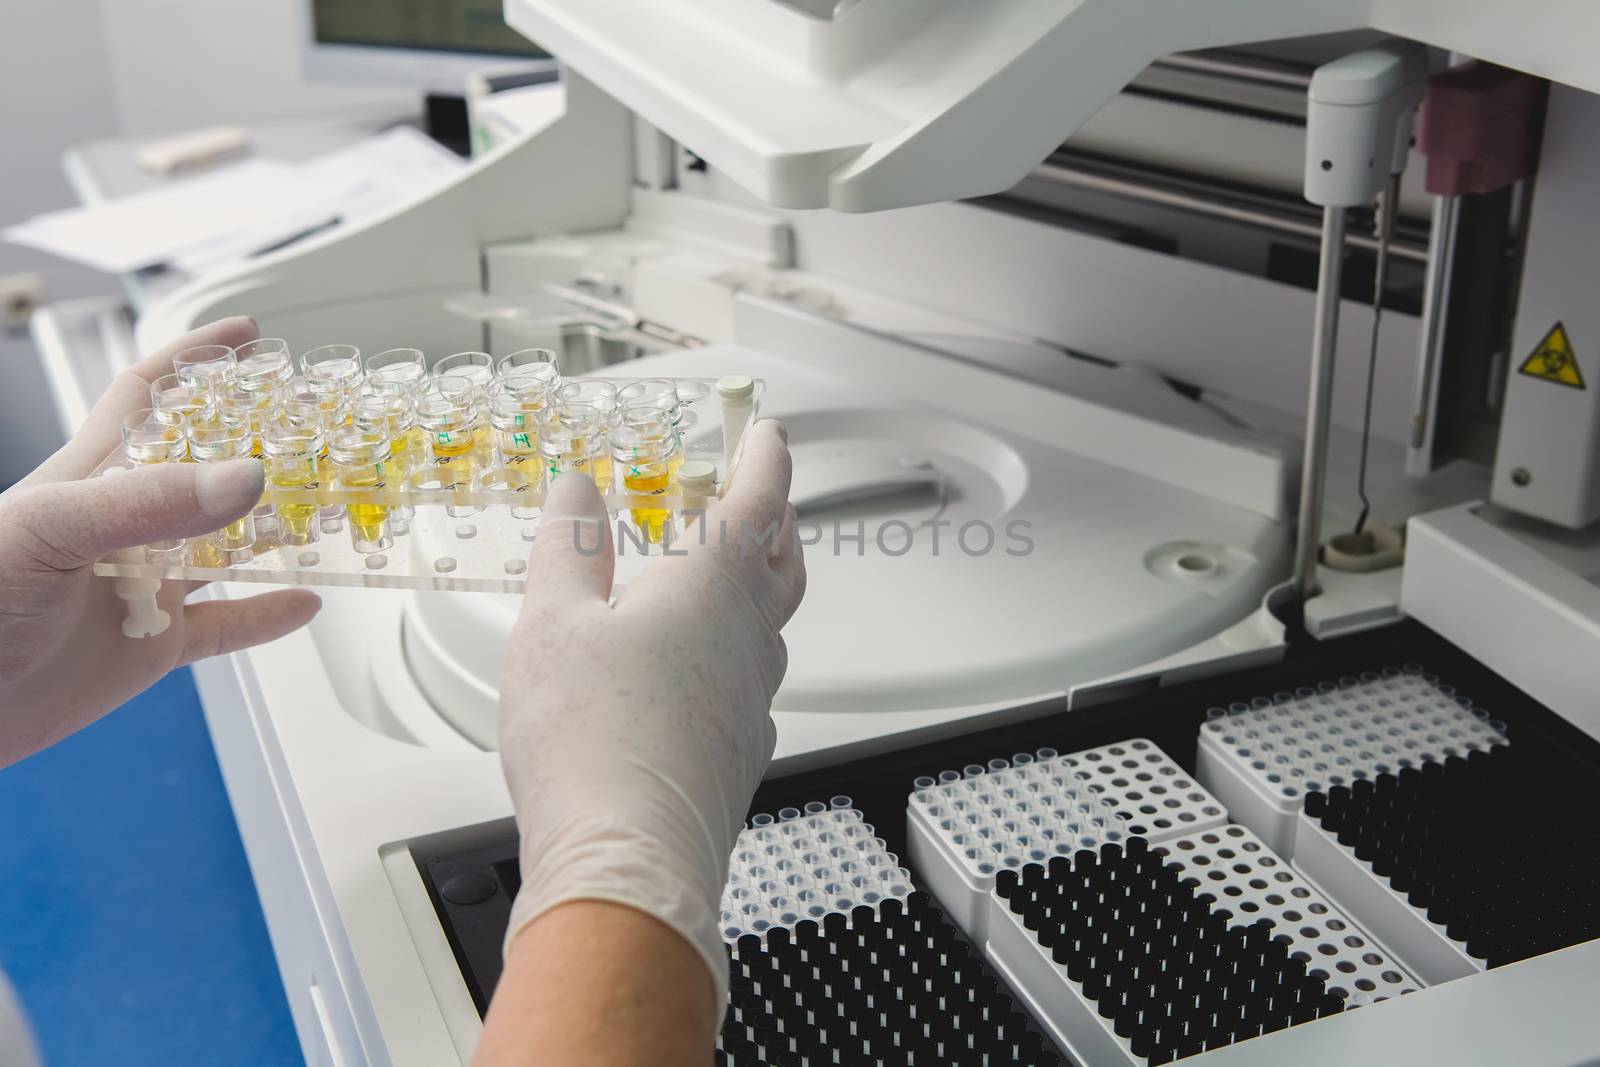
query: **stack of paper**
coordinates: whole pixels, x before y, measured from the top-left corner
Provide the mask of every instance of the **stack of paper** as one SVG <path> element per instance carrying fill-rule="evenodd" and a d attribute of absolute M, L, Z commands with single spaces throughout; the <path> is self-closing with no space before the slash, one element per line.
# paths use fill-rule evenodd
<path fill-rule="evenodd" d="M 118 274 L 163 264 L 197 275 L 282 245 L 309 232 L 366 218 L 447 184 L 466 163 L 411 127 L 398 127 L 360 143 L 301 164 L 254 158 L 113 201 L 43 215 L 3 231 L 5 239 Z"/>

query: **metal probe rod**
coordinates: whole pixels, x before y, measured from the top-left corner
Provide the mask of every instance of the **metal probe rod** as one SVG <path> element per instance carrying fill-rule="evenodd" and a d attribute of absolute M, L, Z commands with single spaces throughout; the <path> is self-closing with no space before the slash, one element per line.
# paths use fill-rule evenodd
<path fill-rule="evenodd" d="M 1320 539 L 1322 502 L 1325 490 L 1329 433 L 1342 284 L 1343 255 L 1345 247 L 1346 213 L 1342 206 L 1325 206 L 1321 239 L 1321 253 L 1306 422 L 1294 576 L 1295 586 L 1302 605 L 1318 590 L 1316 575 Z"/>

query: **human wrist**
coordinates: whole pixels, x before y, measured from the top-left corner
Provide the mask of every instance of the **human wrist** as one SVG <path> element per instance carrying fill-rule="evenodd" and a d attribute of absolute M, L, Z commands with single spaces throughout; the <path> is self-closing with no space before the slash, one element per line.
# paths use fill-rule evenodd
<path fill-rule="evenodd" d="M 523 883 L 514 902 L 506 939 L 507 950 L 520 931 L 557 906 L 576 901 L 603 901 L 628 906 L 651 916 L 680 934 L 705 961 L 721 1004 L 727 990 L 727 962 L 717 922 L 729 851 L 711 840 L 702 822 L 675 797 L 656 794 L 647 799 L 621 791 L 585 791 L 592 800 L 556 812 L 533 810 L 518 819 L 524 827 L 519 859 Z"/>

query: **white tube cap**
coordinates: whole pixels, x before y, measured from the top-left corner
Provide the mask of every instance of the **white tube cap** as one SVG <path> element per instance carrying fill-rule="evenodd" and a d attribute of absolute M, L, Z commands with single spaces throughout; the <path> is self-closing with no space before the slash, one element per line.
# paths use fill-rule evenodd
<path fill-rule="evenodd" d="M 678 472 L 678 479 L 680 486 L 685 492 L 705 493 L 715 491 L 717 469 L 713 463 L 703 460 L 691 460 L 683 463 Z"/>
<path fill-rule="evenodd" d="M 725 401 L 735 401 L 744 400 L 753 396 L 754 388 L 754 382 L 748 375 L 727 375 L 717 381 L 717 391 L 721 399 Z"/>

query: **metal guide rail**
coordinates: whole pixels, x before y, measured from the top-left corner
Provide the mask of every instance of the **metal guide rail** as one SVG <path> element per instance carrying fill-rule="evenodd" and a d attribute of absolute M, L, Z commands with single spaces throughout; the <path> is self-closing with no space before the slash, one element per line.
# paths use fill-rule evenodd
<path fill-rule="evenodd" d="M 1079 1062 L 1091 1067 L 1169 1062 L 1398 997 L 1425 995 L 1428 986 L 1600 936 L 1600 833 L 1549 818 L 1600 787 L 1600 747 L 1414 623 L 1314 647 L 1311 657 L 811 771 L 763 784 L 755 803 L 779 817 L 755 816 L 733 859 L 723 918 L 734 983 L 718 1062 L 765 1063 Z M 1328 698 L 1353 761 L 1302 786 L 1293 861 L 1192 771 L 1221 706 L 1240 717 L 1225 728 L 1266 726 L 1244 713 L 1308 714 L 1303 689 Z M 428 879 L 467 981 L 487 999 L 510 895 L 466 908 L 445 899 Z M 1236 776 L 1272 802 L 1241 807 L 1273 833 L 1282 789 L 1245 760 Z M 865 993 L 822 962 L 859 953 L 879 987 Z M 456 854 L 418 854 L 425 876 L 443 861 L 454 872 Z M 1366 671 L 1400 654 L 1432 667 Z M 514 868 L 515 839 L 506 839 L 495 870 Z M 1374 725 L 1384 740 L 1396 753 L 1369 749 Z M 1438 968 L 1441 943 L 1457 965 Z M 944 1013 L 959 1025 L 921 1024 Z M 862 876 L 853 891 L 840 871 Z"/>

